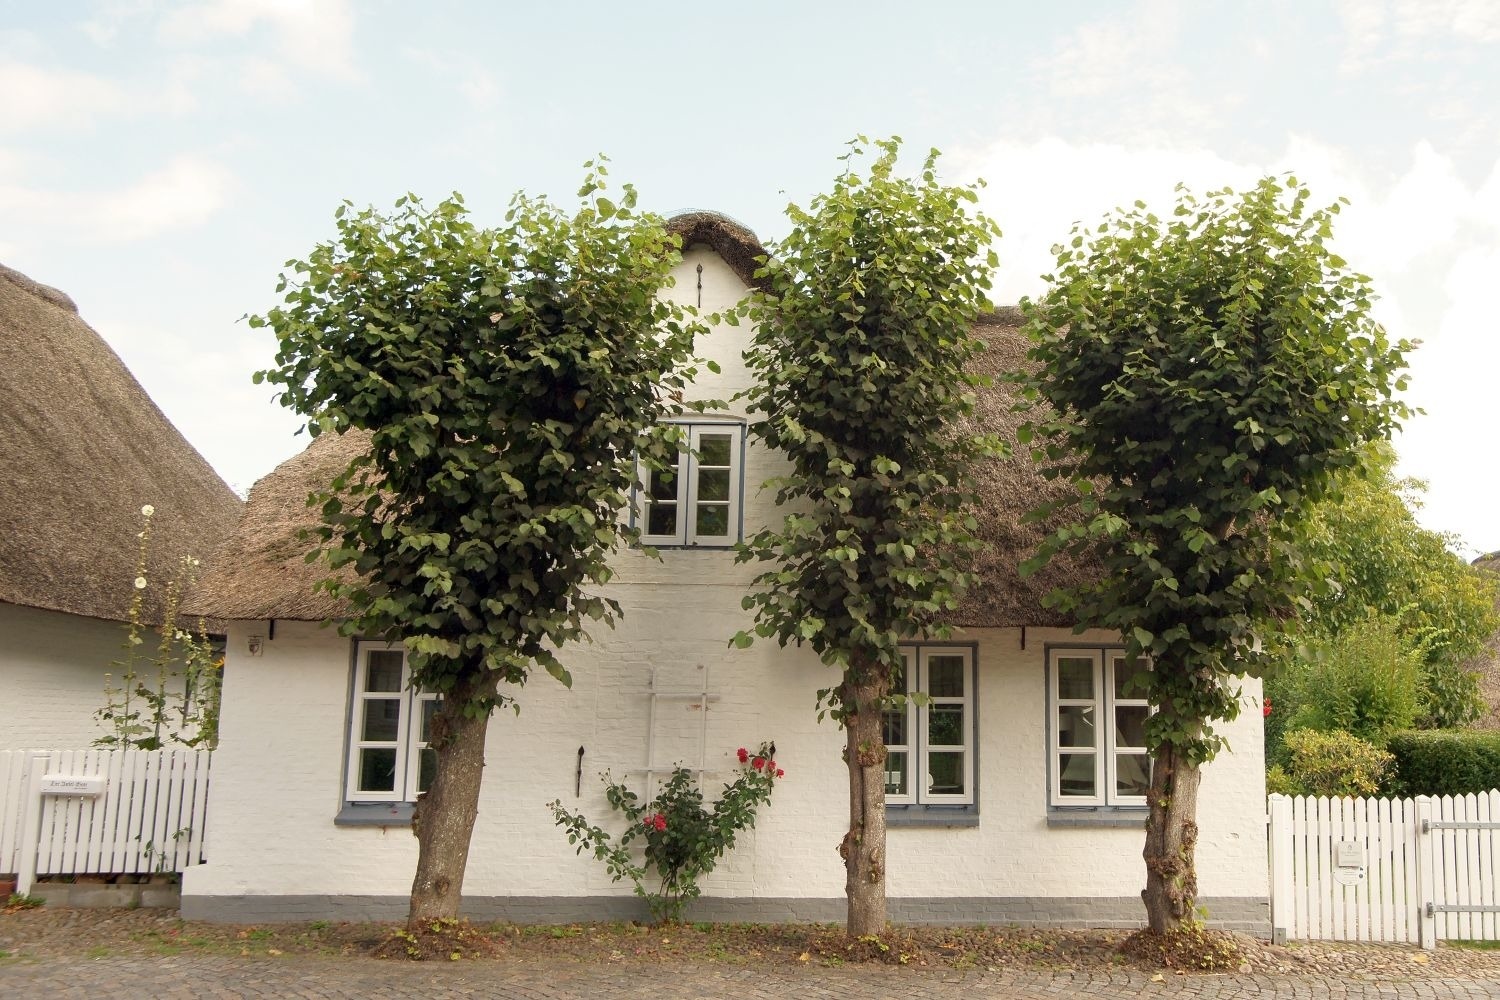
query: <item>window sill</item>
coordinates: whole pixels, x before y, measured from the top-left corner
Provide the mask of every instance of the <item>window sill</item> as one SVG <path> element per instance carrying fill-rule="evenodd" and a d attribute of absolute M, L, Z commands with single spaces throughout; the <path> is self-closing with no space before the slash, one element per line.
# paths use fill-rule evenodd
<path fill-rule="evenodd" d="M 335 826 L 366 827 L 412 826 L 414 803 L 383 803 L 345 803 L 334 819 Z"/>
<path fill-rule="evenodd" d="M 888 829 L 902 827 L 931 827 L 974 828 L 979 826 L 977 807 L 972 805 L 910 805 L 903 804 L 886 806 L 886 825 Z"/>
<path fill-rule="evenodd" d="M 1050 807 L 1047 814 L 1047 826 L 1052 827 L 1104 827 L 1142 829 L 1148 816 L 1148 809 L 1144 807 Z"/>

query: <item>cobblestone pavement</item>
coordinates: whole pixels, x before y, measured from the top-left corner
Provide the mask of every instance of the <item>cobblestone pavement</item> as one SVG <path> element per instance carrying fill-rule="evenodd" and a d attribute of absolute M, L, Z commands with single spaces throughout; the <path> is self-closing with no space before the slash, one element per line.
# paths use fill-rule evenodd
<path fill-rule="evenodd" d="M 175 1000 L 206 998 L 281 998 L 325 1000 L 421 997 L 425 1000 L 486 997 L 535 999 L 648 997 L 658 1000 L 808 998 L 910 998 L 914 1000 L 993 998 L 1020 1000 L 1066 997 L 1170 997 L 1236 1000 L 1243 998 L 1447 998 L 1500 997 L 1500 980 L 1417 975 L 1400 981 L 1349 980 L 1330 977 L 1253 975 L 1160 976 L 1130 971 L 1021 970 L 986 973 L 870 967 L 761 969 L 678 963 L 650 966 L 608 964 L 467 962 L 450 965 L 412 964 L 366 959 L 179 957 L 157 958 L 32 958 L 0 966 L 0 996 L 10 1000 L 47 1000 L 116 998 Z"/>

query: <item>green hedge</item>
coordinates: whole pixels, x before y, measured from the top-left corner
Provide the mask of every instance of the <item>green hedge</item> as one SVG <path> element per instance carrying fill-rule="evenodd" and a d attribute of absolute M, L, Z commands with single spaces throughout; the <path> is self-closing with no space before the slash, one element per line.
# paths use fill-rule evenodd
<path fill-rule="evenodd" d="M 1431 795 L 1453 795 L 1485 792 L 1500 787 L 1500 732 L 1465 730 L 1398 731 L 1389 738 L 1385 748 L 1396 758 L 1390 779 L 1390 793 L 1402 796 Z"/>

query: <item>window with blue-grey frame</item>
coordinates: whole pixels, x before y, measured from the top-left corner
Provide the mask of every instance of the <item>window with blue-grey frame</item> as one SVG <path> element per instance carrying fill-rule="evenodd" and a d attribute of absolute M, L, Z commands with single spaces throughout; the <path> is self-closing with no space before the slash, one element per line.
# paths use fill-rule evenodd
<path fill-rule="evenodd" d="M 649 469 L 642 463 L 637 471 L 642 488 L 636 491 L 635 515 L 643 543 L 654 546 L 729 547 L 740 541 L 744 447 L 743 426 L 736 422 L 676 422 L 683 430 L 685 447 L 679 451 L 676 463 L 667 469 Z"/>
<path fill-rule="evenodd" d="M 924 807 L 974 807 L 976 803 L 977 758 L 975 740 L 975 651 L 971 645 L 914 644 L 902 646 L 902 668 L 891 689 L 910 695 L 921 692 L 923 699 L 908 699 L 904 707 L 883 712 L 883 736 L 886 748 L 886 803 L 902 810 Z"/>
<path fill-rule="evenodd" d="M 1055 808 L 1145 809 L 1150 780 L 1150 759 L 1145 744 L 1144 727 L 1152 708 L 1133 682 L 1137 675 L 1150 669 L 1145 660 L 1128 661 L 1123 649 L 1112 647 L 1068 647 L 1052 647 L 1048 649 L 1049 751 L 1049 805 Z"/>
<path fill-rule="evenodd" d="M 398 644 L 374 641 L 355 642 L 355 661 L 344 800 L 351 803 L 411 803 L 428 788 L 435 772 L 436 754 L 428 745 L 429 728 L 439 695 L 413 690 L 404 648 Z"/>

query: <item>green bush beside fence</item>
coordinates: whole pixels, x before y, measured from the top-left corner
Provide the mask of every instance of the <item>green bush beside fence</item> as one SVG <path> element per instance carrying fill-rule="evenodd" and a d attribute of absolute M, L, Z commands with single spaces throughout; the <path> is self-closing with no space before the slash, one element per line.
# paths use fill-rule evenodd
<path fill-rule="evenodd" d="M 1389 780 L 1391 794 L 1402 796 L 1433 795 L 1455 795 L 1486 792 L 1500 787 L 1500 732 L 1464 730 L 1426 730 L 1394 733 L 1385 746 L 1395 759 Z"/>

